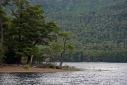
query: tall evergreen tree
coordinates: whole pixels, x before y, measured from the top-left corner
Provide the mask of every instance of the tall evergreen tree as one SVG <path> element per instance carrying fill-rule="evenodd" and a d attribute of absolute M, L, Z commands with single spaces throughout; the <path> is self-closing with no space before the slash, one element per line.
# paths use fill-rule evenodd
<path fill-rule="evenodd" d="M 28 57 L 28 61 L 29 61 L 29 57 L 34 54 L 33 53 L 35 48 L 36 43 L 37 44 L 47 44 L 53 39 L 55 39 L 55 36 L 57 32 L 59 29 L 55 24 L 54 22 L 50 22 L 46 23 L 44 19 L 43 13 L 44 13 L 42 9 L 41 11 L 41 5 L 38 4 L 33 6 L 26 0 L 12 0 L 14 1 L 9 1 L 9 7 L 11 11 L 12 15 L 12 18 L 10 27 L 6 36 L 8 36 L 7 41 L 7 42 L 11 41 L 10 43 L 6 43 L 6 44 L 8 47 L 9 52 L 8 54 L 13 51 L 13 57 L 17 56 L 16 57 L 16 60 L 13 62 L 12 62 L 14 59 L 8 62 L 11 63 L 21 63 L 21 57 Z M 10 59 L 8 55 L 8 60 Z M 16 7 L 16 9 L 13 8 Z"/>

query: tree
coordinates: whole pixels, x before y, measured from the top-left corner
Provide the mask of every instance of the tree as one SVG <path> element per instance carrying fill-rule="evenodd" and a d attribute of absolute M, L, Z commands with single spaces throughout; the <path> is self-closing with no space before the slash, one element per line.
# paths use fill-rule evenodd
<path fill-rule="evenodd" d="M 2 21 L 2 15 L 3 11 L 1 5 L 1 1 L 0 4 L 0 33 L 1 35 L 0 40 L 1 38 L 0 42 L 1 40 L 0 45 L 0 64 L 2 62 L 3 50 L 3 34 Z"/>
<path fill-rule="evenodd" d="M 50 62 L 50 59 L 53 59 L 58 57 L 59 56 L 60 56 L 59 60 L 60 58 L 60 64 L 58 68 L 62 69 L 60 68 L 62 68 L 62 64 L 63 64 L 65 58 L 66 58 L 69 51 L 74 49 L 74 47 L 71 43 L 67 42 L 72 39 L 71 38 L 73 34 L 71 32 L 67 31 L 65 32 L 60 32 L 58 33 L 58 37 L 57 41 L 53 42 L 48 45 L 44 47 L 43 47 L 41 51 L 42 55 L 45 59 L 46 61 L 48 58 L 47 64 L 49 60 Z"/>
<path fill-rule="evenodd" d="M 42 47 L 41 50 L 41 55 L 44 60 L 46 63 L 46 64 L 51 61 L 52 63 L 53 61 L 53 59 L 57 57 L 60 53 L 62 48 L 62 44 L 61 44 L 57 42 L 53 42 L 48 45 Z"/>
<path fill-rule="evenodd" d="M 4 40 L 3 27 L 5 26 L 3 26 L 7 20 L 7 16 L 3 9 L 2 3 L 3 4 L 1 0 L 0 2 L 0 37 L 1 35 L 0 40 L 0 63 L 2 63 L 4 55 L 4 46 L 3 42 L 4 44 Z"/>
<path fill-rule="evenodd" d="M 68 42 L 71 38 L 72 34 L 71 32 L 60 32 L 59 35 L 61 37 L 62 41 L 61 40 L 62 47 L 60 55 L 60 60 L 61 58 L 59 68 L 62 68 L 62 65 L 66 56 L 67 56 L 69 50 L 73 50 L 74 49 L 73 45 L 68 43 L 67 40 Z"/>
<path fill-rule="evenodd" d="M 7 40 L 6 38 L 6 44 L 8 47 L 9 52 L 13 51 L 14 53 L 13 58 L 17 58 L 16 59 L 15 63 L 21 63 L 21 57 L 22 57 L 26 56 L 28 59 L 28 63 L 30 60 L 30 56 L 33 55 L 33 51 L 36 44 L 40 44 L 44 45 L 49 43 L 51 41 L 56 39 L 57 32 L 59 29 L 54 22 L 49 22 L 47 23 L 45 22 L 43 14 L 44 12 L 45 11 L 41 10 L 41 5 L 39 4 L 33 5 L 35 6 L 30 5 L 30 3 L 26 0 L 10 0 L 8 5 L 12 14 L 12 18 L 10 26 L 10 28 L 8 28 L 6 36 L 8 36 Z M 12 42 L 8 43 L 7 42 L 11 41 Z"/>

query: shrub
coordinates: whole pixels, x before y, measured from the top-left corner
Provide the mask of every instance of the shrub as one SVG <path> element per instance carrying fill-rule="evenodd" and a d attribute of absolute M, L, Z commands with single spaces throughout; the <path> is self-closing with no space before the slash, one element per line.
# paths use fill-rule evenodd
<path fill-rule="evenodd" d="M 28 69 L 30 67 L 28 65 L 24 65 L 23 67 L 24 69 Z"/>

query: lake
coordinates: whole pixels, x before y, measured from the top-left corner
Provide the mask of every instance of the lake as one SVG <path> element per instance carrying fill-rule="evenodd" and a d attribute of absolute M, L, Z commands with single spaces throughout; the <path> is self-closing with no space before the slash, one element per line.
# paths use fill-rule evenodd
<path fill-rule="evenodd" d="M 77 68 L 79 68 L 83 70 L 81 71 L 65 72 L 47 73 L 0 73 L 0 85 L 127 85 L 127 63 L 108 63 L 96 62 L 98 63 L 92 62 L 88 62 L 90 63 L 84 62 L 74 62 L 76 63 L 70 62 L 72 63 L 64 63 L 64 65 L 75 66 Z"/>

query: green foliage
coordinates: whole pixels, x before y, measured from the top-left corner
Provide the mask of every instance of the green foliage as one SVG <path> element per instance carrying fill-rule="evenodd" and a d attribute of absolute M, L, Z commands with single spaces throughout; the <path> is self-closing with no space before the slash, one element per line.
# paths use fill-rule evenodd
<path fill-rule="evenodd" d="M 65 60 L 66 61 L 80 62 L 78 61 L 86 62 L 127 62 L 127 51 L 123 50 L 87 50 L 83 51 L 79 50 L 80 51 L 76 51 L 69 54 L 69 55 L 70 56 L 69 61 L 67 57 Z"/>
<path fill-rule="evenodd" d="M 74 50 L 74 46 L 70 44 L 66 44 L 66 48 L 69 50 Z"/>
<path fill-rule="evenodd" d="M 5 57 L 4 54 L 3 50 L 0 49 L 0 64 L 3 63 L 3 58 Z"/>
<path fill-rule="evenodd" d="M 43 46 L 41 49 L 41 55 L 45 61 L 48 57 L 49 61 L 55 58 L 59 55 L 60 55 L 62 49 L 62 45 L 60 43 L 56 42 L 52 42 L 52 43 L 46 46 Z"/>
<path fill-rule="evenodd" d="M 54 57 L 61 53 L 64 54 L 68 54 L 68 56 L 70 56 L 65 58 L 66 61 L 101 61 L 108 62 L 106 61 L 115 62 L 127 62 L 126 52 L 127 46 L 127 36 L 125 36 L 127 33 L 127 11 L 126 6 L 127 8 L 127 4 L 126 0 L 39 0 L 33 1 L 35 0 L 29 0 L 31 3 L 30 3 L 26 0 L 6 0 L 8 5 L 7 7 L 9 11 L 10 12 L 9 17 L 11 14 L 11 18 L 7 20 L 5 17 L 7 17 L 5 12 L 3 11 L 5 10 L 0 9 L 0 19 L 2 18 L 4 20 L 3 25 L 4 31 L 3 29 L 4 35 L 4 42 L 2 46 L 7 46 L 6 54 L 10 56 L 12 56 L 16 58 L 20 58 L 21 56 L 26 57 L 32 55 L 36 56 L 35 60 L 36 59 L 41 61 L 40 62 L 46 58 L 42 57 L 38 57 L 43 54 L 47 54 L 53 57 Z M 41 52 L 34 46 L 37 45 L 42 45 L 44 46 Z M 73 46 L 77 49 L 73 51 L 74 52 L 68 50 L 73 50 Z M 61 31 L 65 31 L 59 33 L 59 27 L 61 28 Z M 69 31 L 73 32 L 75 36 L 72 36 L 72 35 Z M 0 54 L 4 55 L 2 50 Z M 45 22 L 47 21 L 51 21 L 52 22 Z M 44 11 L 41 9 L 43 7 Z M 56 24 L 60 25 L 58 27 Z M 41 6 L 40 4 L 44 4 Z M 55 21 L 55 23 L 53 22 L 52 21 Z M 31 5 L 32 2 L 33 5 Z M 11 10 L 9 10 L 10 7 Z"/>
<path fill-rule="evenodd" d="M 0 68 L 3 68 L 2 64 L 1 66 L 0 64 Z"/>
<path fill-rule="evenodd" d="M 8 40 L 8 42 L 10 38 L 12 42 L 9 44 L 7 44 L 8 47 L 13 46 L 12 50 L 13 49 L 15 49 L 15 52 L 17 57 L 28 56 L 32 55 L 34 52 L 34 48 L 33 41 L 34 43 L 39 36 L 39 31 L 41 30 L 40 27 L 44 22 L 42 13 L 44 12 L 38 8 L 40 8 L 40 5 L 38 5 L 32 6 L 27 3 L 27 2 L 20 0 L 18 3 L 16 0 L 16 4 L 15 4 L 18 8 L 12 12 L 13 16 L 11 23 L 11 25 L 10 30 L 14 30 L 12 31 L 8 31 L 8 35 L 6 36 L 10 35 L 12 36 L 9 36 Z M 27 5 L 24 7 L 22 6 Z"/>
<path fill-rule="evenodd" d="M 61 29 L 61 31 L 71 31 L 76 35 L 71 38 L 73 40 L 69 41 L 72 42 L 76 49 L 74 53 L 69 53 L 69 58 L 65 59 L 67 61 L 82 61 L 81 59 L 85 59 L 85 58 L 89 59 L 86 61 L 92 61 L 90 57 L 84 57 L 82 52 L 87 50 L 91 51 L 87 53 L 91 54 L 89 56 L 93 55 L 95 60 L 93 61 L 97 61 L 98 57 L 102 56 L 104 56 L 100 58 L 104 60 L 103 61 L 116 61 L 120 62 L 120 60 L 115 60 L 117 52 L 119 53 L 120 49 L 121 51 L 121 57 L 122 55 L 125 60 L 126 56 L 125 52 L 127 48 L 127 36 L 125 36 L 127 33 L 127 10 L 126 8 L 127 4 L 126 0 L 59 0 L 61 1 L 55 0 L 37 0 L 36 2 L 31 0 L 32 3 L 38 3 L 38 2 L 43 4 L 42 8 L 44 9 L 45 13 L 45 18 L 47 21 L 51 20 L 55 20 L 55 21 L 59 26 Z M 106 56 L 109 56 L 109 54 L 112 60 L 109 60 Z M 99 52 L 100 56 L 96 54 L 96 51 Z M 63 35 L 65 34 L 60 34 Z M 80 51 L 81 49 L 81 53 Z"/>
<path fill-rule="evenodd" d="M 59 41 L 57 42 L 60 42 L 62 46 L 62 50 L 66 49 L 65 50 L 67 51 L 70 50 L 74 50 L 74 46 L 70 43 L 72 42 L 70 42 L 73 35 L 73 33 L 69 31 L 63 31 L 65 32 L 60 32 L 59 35 L 59 40 L 58 38 Z"/>
<path fill-rule="evenodd" d="M 127 37 L 123 35 L 127 34 L 126 27 L 127 26 L 126 23 L 126 0 L 93 0 L 63 0 L 59 1 L 55 0 L 37 0 L 36 2 L 34 1 L 30 1 L 37 4 L 38 2 L 43 4 L 42 8 L 44 9 L 45 13 L 45 18 L 47 21 L 52 20 L 56 20 L 54 21 L 58 24 L 62 31 L 72 31 L 75 35 L 73 39 L 73 44 L 78 50 L 83 49 L 87 50 L 88 49 L 102 50 L 110 49 L 108 50 L 115 49 L 125 49 L 127 48 L 126 41 Z"/>
<path fill-rule="evenodd" d="M 23 68 L 25 69 L 29 69 L 29 66 L 28 65 L 24 65 Z"/>
<path fill-rule="evenodd" d="M 70 40 L 73 35 L 74 34 L 70 31 L 63 31 L 59 33 L 59 36 L 64 38 L 68 40 Z"/>
<path fill-rule="evenodd" d="M 53 21 L 49 22 L 45 22 L 43 14 L 44 12 L 41 8 L 42 5 L 40 4 L 32 5 L 27 1 L 29 0 L 6 0 L 6 2 L 4 3 L 6 7 L 4 8 L 6 9 L 12 14 L 7 16 L 11 16 L 9 20 L 10 21 L 5 22 L 6 26 L 3 24 L 3 28 L 5 26 L 5 28 L 3 31 L 5 39 L 4 40 L 4 44 L 7 48 L 5 55 L 6 55 L 5 61 L 11 63 L 21 63 L 21 59 L 22 57 L 26 57 L 28 59 L 28 63 L 30 61 L 29 57 L 32 55 L 33 55 L 35 60 L 42 60 L 42 59 L 38 57 L 40 56 L 39 49 L 35 46 L 38 45 L 48 45 L 50 42 L 58 40 L 57 39 L 56 35 L 57 36 L 59 29 L 59 28 Z M 3 53 L 2 50 L 1 52 Z M 0 14 L 1 16 L 1 12 Z"/>
<path fill-rule="evenodd" d="M 21 60 L 22 65 L 23 64 L 27 64 L 27 58 L 26 57 L 22 57 Z"/>
<path fill-rule="evenodd" d="M 66 32 L 68 31 L 64 32 L 60 32 L 59 35 L 60 37 L 59 42 L 61 43 L 62 47 L 60 55 L 60 66 L 59 64 L 60 68 L 62 68 L 62 64 L 64 61 L 65 57 L 67 57 L 68 52 L 73 49 L 74 49 L 74 46 L 71 44 L 67 42 L 72 39 L 71 38 L 72 33 L 70 32 Z"/>
<path fill-rule="evenodd" d="M 3 44 L 4 42 L 4 36 L 3 31 L 4 33 L 3 29 L 7 29 L 5 28 L 9 25 L 7 25 L 8 17 L 6 14 L 6 11 L 5 13 L 4 9 L 2 5 L 2 2 L 0 2 L 0 64 L 4 62 L 3 60 L 5 59 L 2 59 L 6 57 L 5 56 L 4 54 L 6 49 L 5 50 L 5 45 Z"/>

